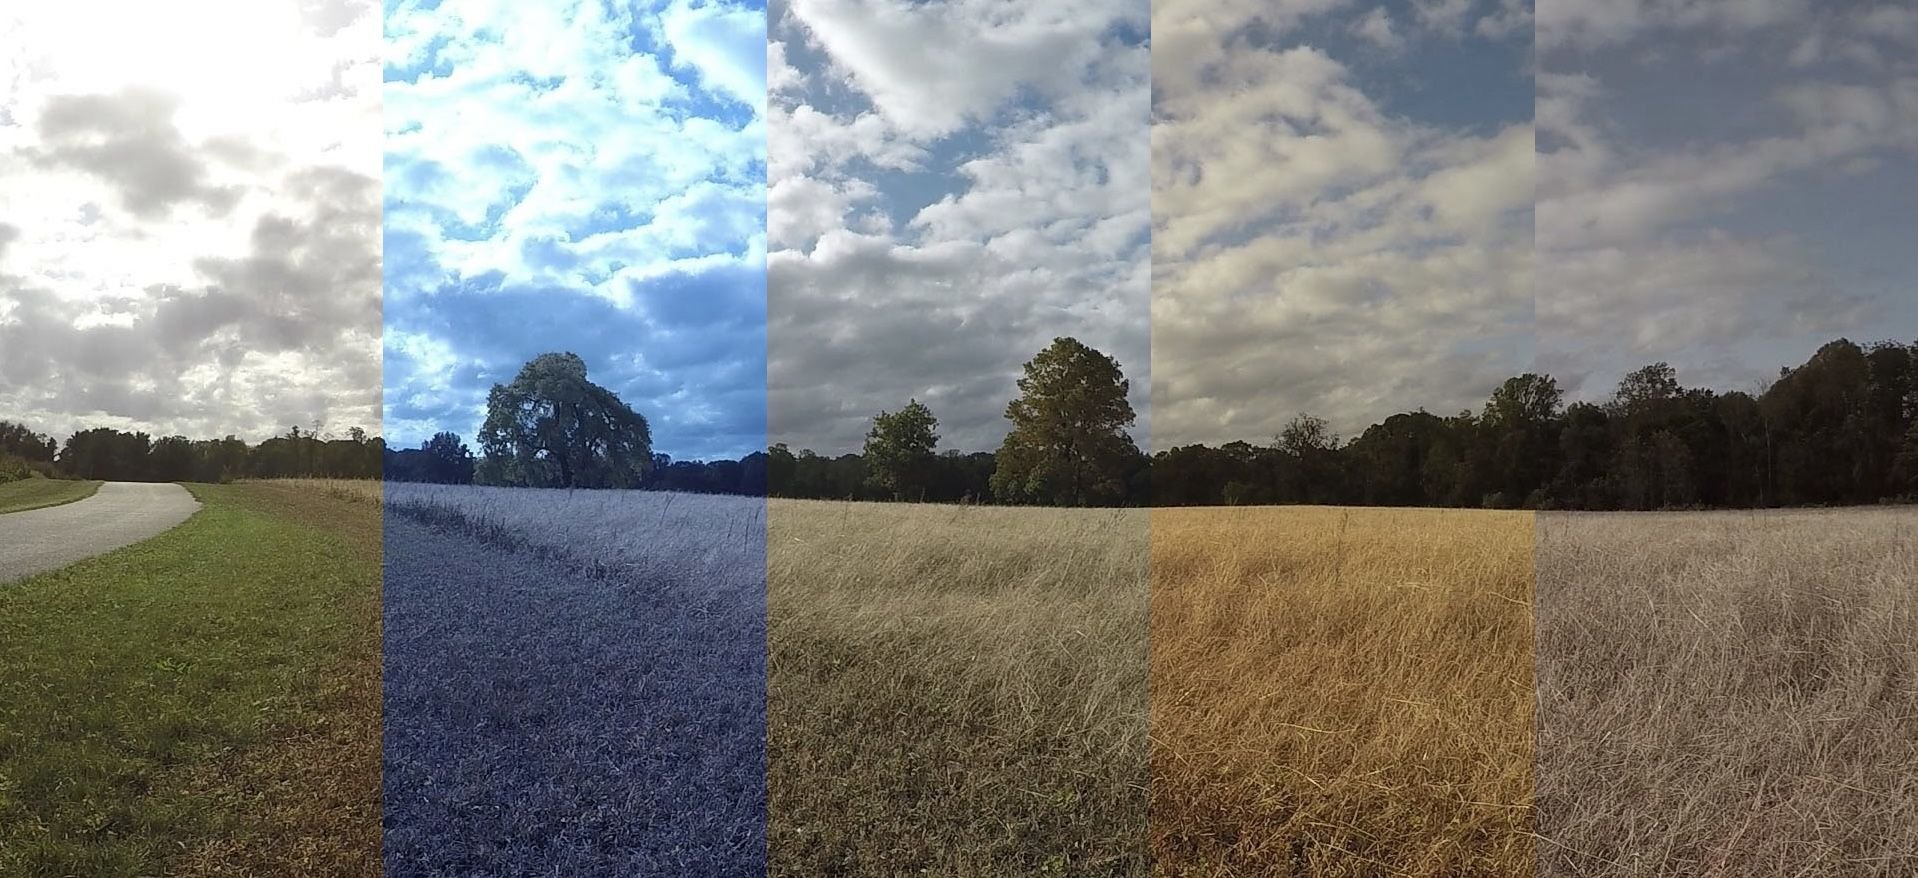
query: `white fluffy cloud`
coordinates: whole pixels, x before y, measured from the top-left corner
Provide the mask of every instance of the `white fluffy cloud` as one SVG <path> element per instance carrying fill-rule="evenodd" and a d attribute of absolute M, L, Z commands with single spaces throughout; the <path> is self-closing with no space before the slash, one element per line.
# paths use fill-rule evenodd
<path fill-rule="evenodd" d="M 1480 401 L 1497 381 L 1530 364 L 1533 131 L 1528 119 L 1487 120 L 1481 131 L 1435 125 L 1384 108 L 1355 69 L 1293 33 L 1310 24 L 1389 46 L 1402 39 L 1382 10 L 1304 3 L 1216 8 L 1171 3 L 1163 16 L 1155 10 L 1155 34 L 1175 33 L 1179 48 L 1162 59 L 1156 54 L 1153 147 L 1153 404 L 1155 446 L 1269 440 L 1291 416 L 1310 411 L 1348 434 L 1393 412 L 1423 406 L 1447 413 Z M 1426 2 L 1411 11 L 1422 38 L 1457 38 L 1510 9 L 1455 2 Z"/>
<path fill-rule="evenodd" d="M 446 428 L 471 436 L 482 415 L 486 389 L 541 352 L 571 349 L 586 358 L 593 375 L 649 417 L 659 449 L 681 456 L 739 455 L 763 441 L 763 302 L 767 57 L 764 13 L 743 5 L 709 0 L 677 0 L 637 6 L 576 0 L 531 4 L 500 1 L 425 6 L 401 2 L 386 11 L 385 157 L 389 251 L 386 296 L 388 426 L 406 443 Z"/>
<path fill-rule="evenodd" d="M 992 450 L 1006 431 L 1002 413 L 1022 364 L 1057 336 L 1071 335 L 1116 357 L 1132 379 L 1144 435 L 1148 341 L 1148 51 L 1138 37 L 1146 26 L 1146 4 L 1137 0 L 1076 0 L 1055 4 L 970 0 L 930 6 L 893 0 L 796 0 L 773 4 L 769 165 L 769 430 L 772 440 L 829 453 L 857 450 L 872 415 L 917 397 L 940 416 L 944 448 Z"/>
<path fill-rule="evenodd" d="M 726 94 L 748 106 L 763 108 L 767 91 L 766 21 L 763 11 L 714 3 L 695 5 L 685 0 L 679 0 L 662 12 L 661 21 L 666 38 L 682 61 L 698 71 L 702 82 L 709 90 Z"/>

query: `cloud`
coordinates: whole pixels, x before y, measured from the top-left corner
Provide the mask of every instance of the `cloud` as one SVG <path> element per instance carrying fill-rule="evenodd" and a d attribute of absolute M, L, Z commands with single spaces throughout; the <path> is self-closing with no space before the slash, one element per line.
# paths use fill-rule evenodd
<path fill-rule="evenodd" d="M 1719 363 L 1720 389 L 1746 389 L 1755 380 L 1775 376 L 1776 363 L 1749 363 L 1737 368 L 1723 367 L 1745 340 L 1807 335 L 1829 340 L 1880 313 L 1871 299 L 1845 291 L 1808 262 L 1801 246 L 1789 240 L 1744 241 L 1723 232 L 1707 232 L 1694 238 L 1564 250 L 1544 256 L 1538 269 L 1540 288 L 1538 326 L 1541 366 L 1560 375 L 1567 392 L 1592 399 L 1608 393 L 1622 372 L 1619 368 L 1593 370 L 1596 363 L 1640 365 L 1661 360 L 1684 364 Z"/>
<path fill-rule="evenodd" d="M 969 0 L 934 7 L 890 0 L 797 0 L 772 7 L 779 88 L 769 112 L 768 402 L 771 439 L 828 454 L 857 450 L 873 415 L 917 397 L 939 415 L 943 448 L 993 450 L 1008 428 L 1003 416 L 1023 363 L 1058 336 L 1071 335 L 1117 358 L 1130 377 L 1143 437 L 1149 362 L 1148 168 L 1149 58 L 1144 42 L 1146 3 L 1078 0 L 1052 5 Z"/>
<path fill-rule="evenodd" d="M 1591 54 L 1635 46 L 1646 46 L 1686 39 L 1706 40 L 1704 51 L 1694 49 L 1691 57 L 1732 57 L 1762 46 L 1767 66 L 1776 62 L 1781 50 L 1789 67 L 1804 67 L 1828 61 L 1880 72 L 1918 68 L 1912 53 L 1918 46 L 1918 11 L 1904 4 L 1884 2 L 1821 3 L 1810 0 L 1557 0 L 1545 3 L 1535 19 L 1540 51 Z"/>
<path fill-rule="evenodd" d="M 551 4 L 396 5 L 386 12 L 386 381 L 389 430 L 400 444 L 414 444 L 443 429 L 474 438 L 491 384 L 510 380 L 524 362 L 541 353 L 570 349 L 586 359 L 594 380 L 612 389 L 652 421 L 656 448 L 679 457 L 739 456 L 764 445 L 765 94 L 768 75 L 764 13 L 738 4 L 676 1 L 636 10 L 583 1 Z"/>
<path fill-rule="evenodd" d="M 15 61 L 0 99 L 0 268 L 0 416 L 60 435 L 95 425 L 206 438 L 234 434 L 257 440 L 296 424 L 341 432 L 348 426 L 379 427 L 380 208 L 375 125 L 380 106 L 371 58 L 378 32 L 371 3 L 207 3 L 188 10 L 118 9 L 84 2 L 23 8 L 0 31 L 0 56 Z M 109 13 L 117 23 L 111 34 L 96 26 Z M 245 29 L 245 43 L 233 43 L 229 25 Z"/>
<path fill-rule="evenodd" d="M 1801 173 L 1886 149 L 1910 151 L 1918 146 L 1918 78 L 1905 78 L 1880 85 L 1797 83 L 1778 87 L 1771 97 L 1797 122 L 1796 129 L 1729 143 L 1682 149 L 1633 149 L 1630 142 L 1613 143 L 1589 117 L 1589 104 L 1603 95 L 1590 77 L 1558 75 L 1541 78 L 1540 129 L 1561 139 L 1559 145 L 1540 151 L 1541 183 L 1538 209 L 1540 245 L 1549 248 L 1648 237 L 1676 223 L 1724 209 L 1727 201 Z"/>
<path fill-rule="evenodd" d="M 41 144 L 27 153 L 41 167 L 52 169 L 67 167 L 93 174 L 116 188 L 122 205 L 139 219 L 162 219 L 177 204 L 196 201 L 217 218 L 233 208 L 239 194 L 236 189 L 210 185 L 206 158 L 183 139 L 172 121 L 179 101 L 164 93 L 132 87 L 114 95 L 60 95 L 50 98 L 42 108 L 38 126 Z"/>
<path fill-rule="evenodd" d="M 1530 365 L 1534 135 L 1530 120 L 1483 109 L 1471 125 L 1437 125 L 1386 108 L 1367 85 L 1398 62 L 1345 43 L 1349 64 L 1326 48 L 1284 38 L 1250 40 L 1251 22 L 1268 20 L 1251 13 L 1244 22 L 1211 21 L 1217 40 L 1201 67 L 1155 80 L 1153 140 L 1153 404 L 1155 446 L 1268 440 L 1301 411 L 1319 415 L 1348 436 L 1394 412 L 1423 407 L 1446 413 L 1479 403 L 1498 381 Z M 1311 9 L 1323 25 L 1364 38 L 1384 21 L 1376 10 Z M 1470 4 L 1433 4 L 1414 9 L 1421 28 L 1465 32 Z M 1432 52 L 1484 51 L 1461 45 L 1429 47 Z"/>
<path fill-rule="evenodd" d="M 1046 4 L 1011 3 L 1004 0 L 971 0 L 939 5 L 922 5 L 886 0 L 792 0 L 786 7 L 799 36 L 812 42 L 830 61 L 830 68 L 901 132 L 919 139 L 944 136 L 967 124 L 984 123 L 1016 90 L 1031 89 L 1052 96 L 1077 84 L 1072 77 L 1056 77 L 1058 70 L 1080 70 L 1094 66 L 1102 47 L 1101 34 L 1115 23 L 1143 23 L 1143 4 L 1095 0 L 1067 0 Z"/>
<path fill-rule="evenodd" d="M 1617 45 L 1651 31 L 1704 29 L 1729 34 L 1742 33 L 1804 18 L 1814 6 L 1807 0 L 1577 0 L 1548 0 L 1537 15 L 1537 40 L 1542 51 L 1563 48 L 1591 50 Z"/>
<path fill-rule="evenodd" d="M 1750 391 L 1834 337 L 1903 337 L 1918 327 L 1918 307 L 1907 293 L 1918 272 L 1905 253 L 1870 242 L 1895 238 L 1917 220 L 1908 182 L 1918 170 L 1918 66 L 1884 49 L 1910 38 L 1891 6 L 1869 4 L 1640 2 L 1554 5 L 1540 11 L 1538 242 L 1539 359 L 1578 395 L 1603 395 L 1628 370 L 1660 359 L 1681 367 L 1689 383 Z"/>
<path fill-rule="evenodd" d="M 766 20 L 764 11 L 711 3 L 697 5 L 680 0 L 667 8 L 661 17 L 666 40 L 673 46 L 676 56 L 697 70 L 702 84 L 712 91 L 724 93 L 749 106 L 763 108 L 767 87 Z"/>
<path fill-rule="evenodd" d="M 1354 23 L 1352 29 L 1354 34 L 1388 51 L 1395 51 L 1405 46 L 1405 38 L 1395 27 L 1392 17 L 1385 7 L 1376 7 Z"/>

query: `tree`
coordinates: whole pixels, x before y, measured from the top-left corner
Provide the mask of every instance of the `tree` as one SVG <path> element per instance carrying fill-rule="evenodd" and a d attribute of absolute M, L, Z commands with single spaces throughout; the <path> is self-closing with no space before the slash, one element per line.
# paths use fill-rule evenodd
<path fill-rule="evenodd" d="M 922 500 L 935 475 L 937 435 L 937 419 L 928 407 L 914 399 L 898 412 L 881 411 L 874 419 L 866 439 L 863 454 L 867 468 L 867 480 L 875 487 L 888 492 L 897 500 Z"/>
<path fill-rule="evenodd" d="M 1613 408 L 1628 414 L 1633 413 L 1649 405 L 1675 398 L 1683 391 L 1677 379 L 1675 369 L 1666 362 L 1661 361 L 1631 372 L 1620 381 L 1612 402 Z"/>
<path fill-rule="evenodd" d="M 545 487 L 636 487 L 646 479 L 653 462 L 648 422 L 607 389 L 587 380 L 587 366 L 573 353 L 547 353 L 528 362 L 510 384 L 493 386 L 488 398 L 488 412 L 479 437 L 485 457 L 476 470 L 476 481 L 487 484 Z"/>
<path fill-rule="evenodd" d="M 1342 500 L 1340 464 L 1337 451 L 1341 440 L 1326 420 L 1306 412 L 1293 417 L 1274 439 L 1274 449 L 1281 455 L 1279 480 L 1281 497 L 1293 502 L 1314 503 L 1334 503 Z"/>
<path fill-rule="evenodd" d="M 10 454 L 28 461 L 51 463 L 56 458 L 57 440 L 33 431 L 22 425 L 0 420 L 0 454 Z"/>
<path fill-rule="evenodd" d="M 796 476 L 798 463 L 797 459 L 784 442 L 773 444 L 768 450 L 767 473 L 768 496 L 803 496 L 797 492 Z"/>
<path fill-rule="evenodd" d="M 1024 376 L 1016 382 L 1021 395 L 1006 406 L 1006 416 L 1014 424 L 999 452 L 991 486 L 994 496 L 1011 501 L 1081 506 L 1097 502 L 1115 502 L 1127 497 L 1127 480 L 1139 452 L 1125 429 L 1136 421 L 1128 400 L 1129 384 L 1115 360 L 1071 338 L 1056 338 L 1052 344 L 1024 365 Z"/>
<path fill-rule="evenodd" d="M 175 435 L 161 438 L 152 444 L 148 453 L 146 477 L 163 482 L 185 481 L 193 479 L 194 459 L 194 449 L 188 437 Z"/>
<path fill-rule="evenodd" d="M 1527 373 L 1504 381 L 1492 394 L 1480 419 L 1481 434 L 1491 445 L 1493 466 L 1500 491 L 1510 503 L 1519 503 L 1545 484 L 1556 470 L 1558 420 L 1563 395 L 1553 378 Z"/>
<path fill-rule="evenodd" d="M 460 436 L 451 432 L 439 432 L 422 444 L 421 449 L 426 455 L 423 477 L 426 481 L 443 484 L 470 484 L 474 480 L 475 458 Z"/>
<path fill-rule="evenodd" d="M 1310 454 L 1337 449 L 1340 439 L 1331 429 L 1327 421 L 1311 414 L 1301 414 L 1292 418 L 1275 438 L 1275 447 L 1294 458 L 1302 458 Z"/>
<path fill-rule="evenodd" d="M 1901 444 L 1896 456 L 1895 469 L 1896 486 L 1909 496 L 1918 497 L 1918 420 L 1914 420 L 1902 438 Z"/>

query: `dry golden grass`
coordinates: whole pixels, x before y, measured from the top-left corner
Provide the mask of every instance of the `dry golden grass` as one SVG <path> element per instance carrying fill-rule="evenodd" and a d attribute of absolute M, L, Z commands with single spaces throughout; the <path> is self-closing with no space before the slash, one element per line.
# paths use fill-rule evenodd
<path fill-rule="evenodd" d="M 384 482 L 373 479 L 290 478 L 265 480 L 268 484 L 293 488 L 351 502 L 382 504 Z"/>
<path fill-rule="evenodd" d="M 1531 586 L 1532 516 L 1516 512 L 1291 508 L 1159 509 L 1152 513 L 1152 844 L 1155 874 L 1170 876 L 1529 876 L 1535 866 L 1530 814 L 1533 762 Z"/>
<path fill-rule="evenodd" d="M 1538 531 L 1539 874 L 1555 876 L 1918 876 L 1918 509 L 1741 513 L 1542 514 Z"/>
<path fill-rule="evenodd" d="M 1147 513 L 1142 510 L 1058 510 L 774 500 L 768 514 L 768 773 L 770 874 L 778 876 L 878 876 L 1145 875 L 1147 799 Z"/>

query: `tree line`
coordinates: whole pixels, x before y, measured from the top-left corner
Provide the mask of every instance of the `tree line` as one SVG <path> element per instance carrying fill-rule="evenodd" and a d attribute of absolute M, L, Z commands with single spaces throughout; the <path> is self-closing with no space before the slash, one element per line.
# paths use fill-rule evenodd
<path fill-rule="evenodd" d="M 1886 341 L 1864 347 L 1842 338 L 1825 345 L 1799 367 L 1781 369 L 1778 378 L 1758 394 L 1684 387 L 1669 364 L 1656 362 L 1628 374 L 1605 401 L 1567 403 L 1552 377 L 1526 373 L 1503 382 L 1480 410 L 1443 417 L 1422 411 L 1393 415 L 1342 444 L 1318 419 L 1300 415 L 1268 446 L 1179 447 L 1155 456 L 1156 505 L 1304 503 L 1614 510 L 1864 504 L 1918 498 L 1918 346 Z"/>
<path fill-rule="evenodd" d="M 1528 372 L 1503 382 L 1479 409 L 1443 416 L 1422 410 L 1396 414 L 1344 441 L 1321 419 L 1301 413 L 1267 444 L 1187 445 L 1147 455 L 1132 442 L 1128 381 L 1117 361 L 1071 338 L 1059 338 L 1028 362 L 1005 414 L 1012 427 L 996 452 L 940 450 L 937 416 L 918 399 L 874 416 L 861 452 L 829 457 L 779 444 L 736 460 L 677 460 L 652 450 L 649 423 L 610 391 L 589 381 L 584 361 L 570 353 L 546 354 L 529 361 L 512 382 L 492 388 L 476 454 L 456 433 L 440 432 L 416 449 L 392 449 L 356 428 L 340 439 L 295 429 L 254 446 L 233 438 L 202 441 L 99 429 L 76 432 L 63 446 L 22 426 L 0 422 L 0 461 L 81 478 L 218 481 L 243 477 L 313 476 L 533 487 L 622 488 L 803 498 L 1087 506 L 1336 504 L 1602 510 L 1858 504 L 1918 499 L 1918 344 L 1831 342 L 1756 393 L 1686 387 L 1666 362 L 1632 371 L 1602 402 L 1568 402 L 1553 377 Z"/>
<path fill-rule="evenodd" d="M 287 433 L 252 445 L 231 435 L 218 440 L 193 440 L 179 434 L 154 438 L 147 433 L 95 428 L 73 432 L 63 443 L 20 424 L 0 420 L 0 471 L 21 479 L 35 474 L 45 477 L 98 480 L 170 482 L 174 481 L 225 482 L 242 478 L 379 478 L 384 441 L 354 426 L 342 438 L 322 433 L 317 425 L 310 433 L 293 426 Z"/>
<path fill-rule="evenodd" d="M 1005 414 L 1012 427 L 998 451 L 969 453 L 939 448 L 938 418 L 918 399 L 874 416 L 862 450 L 831 457 L 778 444 L 739 460 L 679 461 L 651 453 L 645 419 L 585 379 L 584 364 L 570 354 L 539 357 L 511 384 L 494 387 L 478 456 L 452 434 L 440 434 L 419 451 L 389 452 L 388 477 L 488 484 L 643 488 L 804 498 L 1083 506 L 1336 504 L 1604 510 L 1859 504 L 1918 498 L 1918 344 L 1832 342 L 1755 394 L 1683 386 L 1671 365 L 1656 362 L 1626 375 L 1607 400 L 1569 403 L 1553 377 L 1528 372 L 1501 383 L 1481 408 L 1444 416 L 1422 410 L 1395 414 L 1344 441 L 1320 418 L 1300 413 L 1266 444 L 1187 445 L 1146 456 L 1130 439 L 1129 382 L 1115 360 L 1071 338 L 1059 338 L 1028 362 Z"/>
<path fill-rule="evenodd" d="M 1481 408 L 1443 417 L 1423 410 L 1393 415 L 1342 441 L 1322 418 L 1298 414 L 1268 444 L 1187 445 L 1143 457 L 1116 427 L 1131 422 L 1116 364 L 1070 339 L 1062 339 L 1031 363 L 1007 414 L 1016 427 L 998 453 L 937 452 L 936 416 L 916 399 L 898 411 L 877 414 L 863 452 L 830 458 L 773 447 L 771 492 L 790 497 L 1160 506 L 1302 504 L 1620 510 L 1862 504 L 1918 499 L 1918 344 L 1831 342 L 1755 394 L 1684 386 L 1669 363 L 1657 362 L 1628 374 L 1605 401 L 1568 403 L 1553 377 L 1528 372 L 1501 383 Z M 1048 490 L 1033 490 L 1032 473 L 1086 467 L 1097 490 L 1080 491 L 1074 479 L 1050 478 Z"/>
<path fill-rule="evenodd" d="M 740 459 L 678 460 L 667 454 L 651 453 L 649 462 L 626 487 L 647 490 L 763 496 L 767 493 L 768 453 L 755 452 Z M 388 449 L 385 453 L 385 478 L 390 481 L 421 482 L 448 484 L 497 484 L 497 469 L 482 469 L 482 461 L 455 432 L 439 432 L 416 449 Z M 519 486 L 564 487 L 555 476 L 551 484 L 526 481 Z M 573 487 L 596 487 L 576 483 Z"/>

